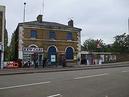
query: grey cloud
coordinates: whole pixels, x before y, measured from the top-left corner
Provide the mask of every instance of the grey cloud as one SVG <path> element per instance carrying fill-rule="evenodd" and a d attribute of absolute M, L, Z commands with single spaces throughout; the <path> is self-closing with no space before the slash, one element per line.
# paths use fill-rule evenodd
<path fill-rule="evenodd" d="M 67 24 L 68 19 L 73 17 L 74 21 L 76 27 L 78 27 L 82 28 L 82 43 L 85 39 L 89 38 L 93 38 L 98 39 L 96 38 L 101 38 L 107 43 L 109 43 L 113 41 L 113 37 L 118 34 L 121 34 L 127 32 L 127 21 L 129 14 L 129 0 L 80 0 L 45 0 L 45 9 L 44 20 L 47 21 L 51 21 Z M 42 1 L 44 0 L 1 0 L 0 3 L 6 5 L 7 9 L 6 17 L 7 19 L 7 27 L 10 34 L 14 31 L 18 23 L 18 22 L 22 22 L 23 14 L 23 3 L 25 2 L 27 3 L 26 8 L 26 20 L 28 21 L 35 20 L 37 15 L 41 13 L 42 13 Z M 13 21 L 13 25 L 12 23 Z"/>

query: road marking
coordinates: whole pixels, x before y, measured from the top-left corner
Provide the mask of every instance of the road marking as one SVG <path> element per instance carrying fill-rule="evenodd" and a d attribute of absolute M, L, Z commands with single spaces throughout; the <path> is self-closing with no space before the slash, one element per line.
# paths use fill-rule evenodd
<path fill-rule="evenodd" d="M 64 97 L 60 94 L 54 94 L 56 95 L 46 96 L 49 97 Z"/>
<path fill-rule="evenodd" d="M 13 86 L 5 87 L 0 88 L 0 90 L 10 89 L 23 87 L 31 86 L 38 85 L 52 83 L 49 81 L 45 82 L 41 82 L 37 83 L 26 84 Z"/>
<path fill-rule="evenodd" d="M 124 72 L 129 72 L 129 70 L 125 71 L 121 71 Z"/>
<path fill-rule="evenodd" d="M 107 75 L 109 75 L 109 73 L 102 73 L 104 74 L 93 75 L 80 77 L 73 78 L 76 79 L 82 79 L 86 78 L 97 77 Z"/>

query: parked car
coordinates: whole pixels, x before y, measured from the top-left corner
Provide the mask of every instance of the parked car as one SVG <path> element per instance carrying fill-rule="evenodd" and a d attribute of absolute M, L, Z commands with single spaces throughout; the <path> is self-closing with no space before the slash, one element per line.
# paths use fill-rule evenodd
<path fill-rule="evenodd" d="M 5 68 L 10 69 L 15 68 L 19 68 L 19 66 L 18 62 L 12 61 L 11 61 L 8 63 L 7 64 Z"/>

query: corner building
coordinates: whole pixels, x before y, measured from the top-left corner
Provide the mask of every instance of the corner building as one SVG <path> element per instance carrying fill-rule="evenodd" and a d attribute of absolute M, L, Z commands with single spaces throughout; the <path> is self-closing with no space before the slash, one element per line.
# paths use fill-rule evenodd
<path fill-rule="evenodd" d="M 35 54 L 37 55 L 38 65 L 42 65 L 43 63 L 43 59 L 46 58 L 48 59 L 48 63 L 51 65 L 55 65 L 59 64 L 62 57 L 65 57 L 67 63 L 75 63 L 77 62 L 77 58 L 81 49 L 81 45 L 80 36 L 81 29 L 73 26 L 73 20 L 68 21 L 68 25 L 60 24 L 59 23 L 42 21 L 42 15 L 40 15 L 37 17 L 37 21 L 33 21 L 29 22 L 19 23 L 15 32 L 17 44 L 15 48 L 16 54 L 17 52 L 16 58 L 21 59 L 25 62 L 29 60 L 33 63 L 33 57 Z"/>

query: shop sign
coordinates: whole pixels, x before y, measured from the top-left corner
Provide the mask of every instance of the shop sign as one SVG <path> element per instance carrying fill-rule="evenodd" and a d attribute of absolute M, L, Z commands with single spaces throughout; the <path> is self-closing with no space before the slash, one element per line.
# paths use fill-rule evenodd
<path fill-rule="evenodd" d="M 28 47 L 30 48 L 23 48 L 23 51 L 28 52 L 43 52 L 43 48 L 32 48 Z"/>

